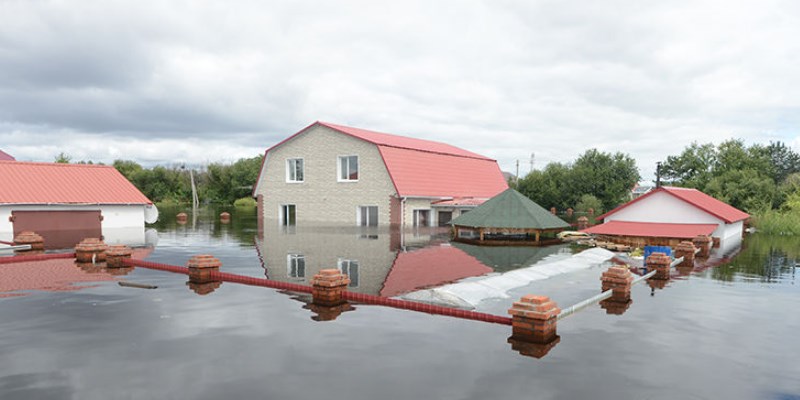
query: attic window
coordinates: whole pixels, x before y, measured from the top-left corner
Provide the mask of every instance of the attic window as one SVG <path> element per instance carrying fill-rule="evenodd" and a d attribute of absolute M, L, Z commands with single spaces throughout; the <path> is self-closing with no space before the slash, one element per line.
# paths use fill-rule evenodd
<path fill-rule="evenodd" d="M 338 181 L 358 181 L 359 175 L 358 156 L 338 156 Z"/>
<path fill-rule="evenodd" d="M 302 158 L 295 158 L 293 159 L 287 159 L 286 164 L 286 182 L 304 182 L 304 164 Z"/>

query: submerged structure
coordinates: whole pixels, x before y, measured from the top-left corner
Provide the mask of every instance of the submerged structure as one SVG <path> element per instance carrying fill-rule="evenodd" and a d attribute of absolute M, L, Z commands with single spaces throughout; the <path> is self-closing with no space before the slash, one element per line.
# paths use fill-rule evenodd
<path fill-rule="evenodd" d="M 33 231 L 44 237 L 45 246 L 50 249 L 70 248 L 86 237 L 104 237 L 106 243 L 113 244 L 144 245 L 145 241 L 145 222 L 155 222 L 158 215 L 157 209 L 149 199 L 112 166 L 77 164 L 45 163 L 10 161 L 0 161 L 0 240 L 12 241 L 15 236 L 24 231 Z"/>
<path fill-rule="evenodd" d="M 659 187 L 598 217 L 604 223 L 582 230 L 600 238 L 617 243 L 635 246 L 654 245 L 676 246 L 679 242 L 699 236 L 711 236 L 716 244 L 723 242 L 734 244 L 741 240 L 745 221 L 750 215 L 696 189 L 673 187 Z"/>
<path fill-rule="evenodd" d="M 569 227 L 568 223 L 557 217 L 514 189 L 510 188 L 490 199 L 467 214 L 462 215 L 452 221 L 456 241 L 476 244 L 491 245 L 538 245 L 556 242 L 555 234 Z"/>
<path fill-rule="evenodd" d="M 283 226 L 305 225 L 396 226 L 432 226 L 443 225 L 506 189 L 508 185 L 496 161 L 481 155 L 444 143 L 393 135 L 323 122 L 315 122 L 267 150 L 253 194 L 257 200 L 260 220 L 276 220 Z"/>

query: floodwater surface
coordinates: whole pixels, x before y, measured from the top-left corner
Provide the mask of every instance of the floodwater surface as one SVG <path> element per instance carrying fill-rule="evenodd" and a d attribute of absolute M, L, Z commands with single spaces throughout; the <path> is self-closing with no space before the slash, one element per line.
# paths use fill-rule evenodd
<path fill-rule="evenodd" d="M 185 275 L 138 268 L 110 274 L 108 269 L 75 266 L 70 259 L 0 266 L 0 399 L 217 399 L 222 398 L 333 399 L 800 399 L 800 292 L 795 284 L 800 247 L 798 238 L 748 236 L 739 254 L 690 271 L 678 271 L 666 285 L 641 283 L 633 287 L 631 305 L 620 311 L 595 305 L 558 322 L 559 343 L 539 351 L 512 349 L 509 326 L 359 304 L 330 321 L 323 321 L 307 306 L 308 296 L 227 282 L 212 288 L 190 287 Z M 215 217 L 220 210 L 207 210 L 184 225 L 176 223 L 173 211 L 162 210 L 161 222 L 152 227 L 155 247 L 138 250 L 134 257 L 182 266 L 194 254 L 212 253 L 224 263 L 221 271 L 304 284 L 321 268 L 339 268 L 351 275 L 350 291 L 383 296 L 397 296 L 410 291 L 512 270 L 581 251 L 567 246 L 499 251 L 448 243 L 446 231 L 430 230 L 399 232 L 326 227 L 290 229 L 267 225 L 259 233 L 253 209 L 231 209 L 232 222 L 222 225 Z M 509 292 L 508 299 L 488 299 L 476 309 L 502 316 L 516 298 L 527 293 L 549 295 L 563 307 L 600 292 L 599 276 L 605 265 L 540 280 Z M 159 286 L 152 290 L 118 286 L 119 280 Z"/>

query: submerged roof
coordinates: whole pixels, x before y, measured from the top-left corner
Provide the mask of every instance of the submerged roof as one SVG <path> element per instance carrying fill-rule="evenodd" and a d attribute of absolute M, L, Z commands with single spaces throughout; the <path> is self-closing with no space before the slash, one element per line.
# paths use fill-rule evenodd
<path fill-rule="evenodd" d="M 0 203 L 25 204 L 151 204 L 153 203 L 112 166 L 73 164 L 0 161 Z"/>
<path fill-rule="evenodd" d="M 9 154 L 4 152 L 5 151 L 0 150 L 0 161 L 15 161 L 15 158 Z"/>
<path fill-rule="evenodd" d="M 740 221 L 749 217 L 749 214 L 712 197 L 696 189 L 664 186 L 655 189 L 602 215 L 597 217 L 598 220 L 604 219 L 609 216 L 637 202 L 646 201 L 649 197 L 661 192 L 669 194 L 729 223 Z"/>
<path fill-rule="evenodd" d="M 467 197 L 489 198 L 509 187 L 496 161 L 490 158 L 444 143 L 395 135 L 318 121 L 268 149 L 267 153 L 315 126 L 323 126 L 338 132 L 376 145 L 379 151 L 399 197 L 432 197 L 436 198 Z"/>
<path fill-rule="evenodd" d="M 592 234 L 619 236 L 652 237 L 679 238 L 684 238 L 688 239 L 693 238 L 699 235 L 710 235 L 719 226 L 716 224 L 687 224 L 665 223 L 634 222 L 624 221 L 611 221 L 602 224 L 593 226 L 581 231 Z"/>
<path fill-rule="evenodd" d="M 569 224 L 557 217 L 514 189 L 510 188 L 488 200 L 467 214 L 463 214 L 452 221 L 454 225 L 473 227 L 514 228 L 529 229 L 549 229 L 568 228 Z"/>

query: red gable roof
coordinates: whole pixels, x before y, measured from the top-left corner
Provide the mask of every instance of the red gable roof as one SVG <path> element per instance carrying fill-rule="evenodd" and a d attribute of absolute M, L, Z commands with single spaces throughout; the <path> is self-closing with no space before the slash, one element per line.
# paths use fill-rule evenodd
<path fill-rule="evenodd" d="M 317 125 L 321 125 L 347 135 L 376 145 L 379 150 L 399 196 L 406 197 L 469 197 L 490 198 L 508 188 L 507 183 L 496 161 L 478 154 L 444 143 L 395 135 L 317 121 L 268 149 L 266 153 Z"/>
<path fill-rule="evenodd" d="M 593 234 L 621 236 L 665 237 L 668 238 L 693 238 L 699 235 L 710 235 L 717 228 L 717 224 L 685 224 L 663 223 L 633 222 L 623 221 L 611 221 L 582 230 L 582 232 Z"/>
<path fill-rule="evenodd" d="M 399 196 L 448 197 L 477 197 L 490 198 L 507 189 L 507 184 L 497 163 L 493 160 L 461 157 L 421 151 L 382 146 L 378 147 Z"/>
<path fill-rule="evenodd" d="M 318 122 L 319 124 L 349 135 L 372 143 L 381 146 L 391 147 L 458 156 L 475 158 L 494 161 L 479 154 L 467 151 L 451 145 L 439 142 L 413 138 L 378 132 L 357 128 L 350 127 L 323 122 Z"/>
<path fill-rule="evenodd" d="M 7 153 L 3 152 L 5 151 L 0 150 L 0 161 L 15 161 L 15 158 Z"/>
<path fill-rule="evenodd" d="M 25 204 L 47 204 L 51 203 L 72 204 L 151 204 L 153 203 L 112 166 L 76 164 L 42 163 L 0 161 L 0 203 Z"/>
<path fill-rule="evenodd" d="M 749 217 L 749 214 L 712 197 L 696 189 L 689 188 L 669 187 L 661 187 L 651 191 L 596 218 L 598 220 L 604 219 L 608 216 L 613 214 L 637 202 L 645 200 L 649 197 L 661 192 L 667 193 L 696 207 L 729 223 L 740 221 Z"/>
<path fill-rule="evenodd" d="M 402 252 L 398 254 L 380 292 L 380 296 L 387 297 L 395 296 L 415 290 L 437 286 L 468 277 L 484 275 L 493 271 L 493 269 L 483 264 L 475 258 L 454 246 L 443 246 L 431 247 L 409 252 Z"/>

